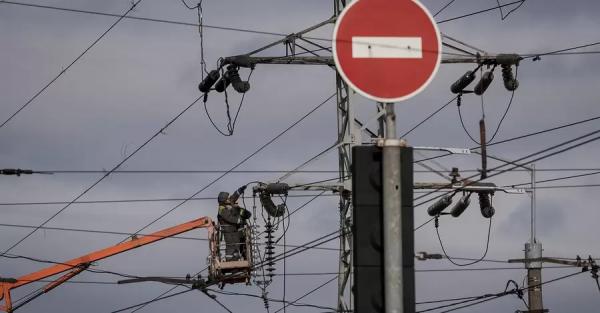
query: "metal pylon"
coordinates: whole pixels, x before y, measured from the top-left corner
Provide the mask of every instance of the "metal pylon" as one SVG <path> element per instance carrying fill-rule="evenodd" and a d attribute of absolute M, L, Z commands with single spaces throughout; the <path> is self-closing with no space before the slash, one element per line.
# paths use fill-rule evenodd
<path fill-rule="evenodd" d="M 337 111 L 338 143 L 341 143 L 338 149 L 339 157 L 339 180 L 344 186 L 344 190 L 352 191 L 351 164 L 352 147 L 357 144 L 361 144 L 361 139 L 360 130 L 356 128 L 354 111 L 350 102 L 351 90 L 338 74 L 336 77 Z M 338 287 L 338 303 L 337 308 L 340 313 L 353 309 L 351 288 L 352 284 L 352 218 L 351 195 L 342 193 L 340 196 L 339 209 L 341 235 L 340 240 L 339 268 Z M 334 15 L 338 16 L 345 6 L 351 0 L 334 0 Z"/>

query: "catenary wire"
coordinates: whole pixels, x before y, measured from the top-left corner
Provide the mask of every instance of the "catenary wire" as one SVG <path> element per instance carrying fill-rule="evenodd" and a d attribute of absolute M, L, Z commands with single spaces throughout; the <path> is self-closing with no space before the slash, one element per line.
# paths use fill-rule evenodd
<path fill-rule="evenodd" d="M 111 175 L 120 174 L 212 174 L 229 172 L 226 170 L 116 170 L 111 173 Z M 230 174 L 279 173 L 299 173 L 322 174 L 338 173 L 338 170 L 237 170 L 233 171 L 229 171 Z M 107 170 L 43 170 L 35 172 L 46 174 L 103 174 L 107 172 Z M 536 172 L 587 171 L 599 171 L 600 168 L 575 168 L 557 167 L 555 168 L 536 168 Z M 477 169 L 461 169 L 461 172 L 481 172 Z M 429 173 L 434 172 L 431 170 L 414 170 L 415 173 Z M 325 151 L 321 152 L 320 154 L 328 151 L 337 145 L 333 145 Z M 529 170 L 519 169 L 515 169 L 515 171 L 525 171 L 529 172 Z M 205 198 L 208 199 L 217 199 L 215 198 Z M 472 149 L 477 149 L 478 147 Z"/>
<path fill-rule="evenodd" d="M 99 184 L 106 178 L 109 176 L 111 172 L 117 169 L 130 159 L 147 145 L 161 134 L 172 124 L 176 121 L 185 113 L 192 107 L 197 103 L 200 98 L 197 98 L 172 119 L 164 126 L 147 139 L 147 140 L 121 161 L 109 171 L 102 176 L 62 208 L 56 212 L 39 225 L 39 227 L 43 227 L 49 222 L 64 211 Z M 13 249 L 21 243 L 28 238 L 40 228 L 38 228 L 33 230 L 1 253 L 1 255 L 5 254 Z"/>
<path fill-rule="evenodd" d="M 501 295 L 494 295 L 493 297 L 479 301 L 479 302 L 468 304 L 440 312 L 441 313 L 445 313 L 450 312 L 469 307 L 476 305 L 493 300 L 512 294 L 516 293 L 520 291 L 526 290 L 554 282 L 565 279 L 585 273 L 586 272 L 578 272 L 547 281 L 534 285 L 517 289 L 513 292 L 506 292 Z M 424 312 L 423 310 L 419 312 Z"/>
<path fill-rule="evenodd" d="M 555 178 L 542 180 L 536 180 L 535 183 L 537 184 L 539 183 L 543 183 L 557 181 L 570 179 L 583 177 L 595 175 L 600 174 L 600 171 L 595 171 L 597 172 L 587 173 L 581 174 L 568 176 Z M 524 183 L 514 184 L 510 185 L 510 187 L 514 187 L 520 186 L 529 185 L 532 183 L 530 182 L 528 183 Z M 508 187 L 509 187 L 509 186 L 505 186 Z"/>
<path fill-rule="evenodd" d="M 578 141 L 585 139 L 586 137 L 590 137 L 600 132 L 600 130 L 596 130 L 583 135 L 552 146 L 544 149 L 540 151 L 529 154 L 509 163 L 514 164 L 518 164 L 511 168 L 495 172 L 486 178 L 490 178 L 507 172 L 513 169 L 519 167 L 523 167 L 518 162 L 528 159 L 552 150 L 557 149 L 561 147 L 572 143 Z M 559 150 L 538 158 L 524 162 L 524 164 L 532 163 L 570 150 L 595 141 L 600 139 L 600 137 L 594 137 L 594 138 L 575 144 L 572 146 L 565 148 Z M 504 164 L 496 167 L 492 168 L 493 171 L 498 170 L 505 167 L 510 164 Z M 421 199 L 427 196 L 429 194 L 426 194 L 415 198 L 415 200 Z M 480 175 L 473 175 L 464 179 L 469 180 Z M 472 183 L 480 181 L 480 180 L 469 182 Z"/>
<path fill-rule="evenodd" d="M 516 90 L 517 89 L 513 90 L 512 90 L 511 94 L 510 99 L 502 117 L 499 122 L 496 129 L 490 139 L 486 144 L 487 145 L 491 144 L 498 134 L 504 120 L 509 112 L 513 102 Z M 515 68 L 515 78 L 513 79 L 517 80 L 518 78 L 518 71 L 519 67 L 517 65 Z"/>
<path fill-rule="evenodd" d="M 134 234 L 123 232 L 98 230 L 75 228 L 49 227 L 40 227 L 41 230 L 61 231 L 68 232 L 77 232 L 95 234 L 120 235 L 131 236 Z M 22 228 L 26 228 L 30 229 L 38 227 L 36 226 L 30 225 L 12 224 L 0 223 L 0 227 Z M 185 236 L 174 236 L 166 238 L 168 239 L 190 240 L 201 241 L 208 241 L 208 239 L 204 238 L 191 237 Z M 339 248 L 318 247 L 314 249 L 322 250 L 335 251 L 339 251 Z M 137 234 L 141 236 L 156 237 L 163 237 L 161 236 L 154 236 L 151 234 Z M 287 244 L 288 247 L 300 247 L 299 245 L 291 244 Z M 275 246 L 281 246 L 283 245 L 275 244 Z"/>
<path fill-rule="evenodd" d="M 46 5 L 27 3 L 12 1 L 2 1 L 0 4 L 7 4 L 38 8 L 62 11 L 76 13 L 115 17 L 121 17 L 117 14 L 96 11 L 75 9 Z M 249 33 L 267 35 L 282 37 L 287 37 L 289 34 L 265 31 L 246 29 L 231 27 L 220 26 L 203 24 L 202 26 L 205 28 Z M 135 20 L 161 23 L 195 27 L 199 27 L 199 23 L 193 23 L 180 21 L 152 18 L 133 16 L 126 16 L 123 18 Z M 439 21 L 438 24 L 440 24 L 492 11 L 498 9 L 498 5 L 490 8 L 443 20 Z M 323 38 L 303 36 L 304 39 L 327 41 L 332 41 L 328 38 Z M 519 0 L 501 5 L 501 7 L 509 6 L 523 1 L 524 0 Z"/>
<path fill-rule="evenodd" d="M 600 119 L 600 116 L 594 117 L 575 122 L 570 123 L 547 129 L 530 133 L 523 135 L 502 140 L 492 143 L 488 146 L 490 146 L 501 144 L 534 136 L 546 133 L 565 128 L 585 123 L 593 121 Z M 451 153 L 447 153 L 441 155 L 414 161 L 417 162 L 421 162 L 444 157 L 451 155 Z M 475 150 L 480 148 L 480 146 L 475 147 L 469 149 L 471 150 Z M 492 171 L 491 169 L 487 171 Z"/>
<path fill-rule="evenodd" d="M 457 105 L 457 109 L 459 117 L 460 122 L 462 127 L 464 131 L 468 136 L 469 139 L 475 143 L 478 144 L 478 141 L 475 139 L 473 137 L 469 132 L 466 127 L 464 123 L 464 121 L 462 115 L 460 106 Z"/>
<path fill-rule="evenodd" d="M 154 199 L 131 199 L 109 200 L 99 200 L 77 201 L 72 204 L 101 204 L 124 203 L 154 202 L 167 202 L 182 201 L 188 198 L 156 198 Z M 0 203 L 0 206 L 22 206 L 45 205 L 66 204 L 70 202 L 66 201 L 41 201 L 39 202 L 8 202 Z M 196 201 L 217 200 L 217 197 L 195 197 L 188 200 L 190 201 Z M 289 198 L 304 198 L 316 196 L 313 194 L 299 194 L 297 195 L 288 195 Z M 328 197 L 336 197 L 339 195 L 331 194 L 321 196 Z M 245 200 L 250 197 L 244 197 Z"/>
<path fill-rule="evenodd" d="M 469 266 L 476 264 L 484 260 L 489 250 L 490 237 L 491 237 L 492 218 L 490 216 L 489 221 L 488 231 L 485 249 L 483 254 L 480 258 L 467 263 L 458 263 L 453 259 L 455 258 L 450 257 L 446 251 L 439 232 L 439 226 L 437 223 L 435 228 L 438 240 L 443 253 L 444 253 L 445 258 L 453 264 L 453 265 L 462 267 Z"/>
<path fill-rule="evenodd" d="M 428 116 L 423 120 L 406 132 L 402 135 L 399 137 L 403 138 L 409 134 L 414 130 L 426 122 L 435 115 L 445 108 L 445 107 L 454 102 L 458 96 L 455 96 L 446 103 L 439 108 Z"/>
<path fill-rule="evenodd" d="M 336 276 L 332 278 L 313 289 L 301 296 L 292 301 L 291 303 L 295 303 L 298 301 L 303 299 L 313 293 L 317 291 L 334 281 L 338 278 L 337 274 Z M 272 313 L 277 313 L 281 311 L 283 309 L 280 309 Z"/>
<path fill-rule="evenodd" d="M 170 298 L 183 294 L 193 291 L 195 289 L 188 289 L 181 291 L 171 294 L 165 294 L 158 297 L 156 297 L 148 301 L 134 305 L 124 308 L 113 311 L 110 313 L 116 313 L 125 311 L 136 308 L 137 309 L 131 312 L 131 313 L 135 312 L 141 308 L 153 303 Z M 177 286 L 176 286 L 169 290 L 174 290 Z"/>
<path fill-rule="evenodd" d="M 526 0 L 521 0 L 521 1 L 515 8 L 511 9 L 508 13 L 504 14 L 503 11 L 502 7 L 499 0 L 496 0 L 498 5 L 498 9 L 500 10 L 501 18 L 501 20 L 505 20 L 509 15 L 517 10 L 524 4 Z"/>
<path fill-rule="evenodd" d="M 511 162 L 513 164 L 518 164 L 511 168 L 499 171 L 492 174 L 487 177 L 488 178 L 502 174 L 512 170 L 512 169 L 523 166 L 516 163 L 543 153 L 560 147 L 574 142 L 590 136 L 599 132 L 600 130 L 598 130 L 587 134 L 567 141 L 528 155 Z M 570 150 L 578 147 L 595 141 L 600 139 L 600 137 L 596 137 L 569 147 L 556 151 L 535 159 L 524 162 L 524 164 L 532 163 Z M 451 192 L 446 192 L 438 196 L 431 198 L 420 203 L 413 205 L 416 207 L 430 202 L 450 193 Z M 435 190 L 414 199 L 416 200 L 420 199 L 440 190 L 441 189 L 437 189 Z M 503 164 L 492 169 L 497 170 L 504 167 L 509 164 Z M 420 228 L 432 221 L 434 219 L 431 219 L 418 227 Z M 466 179 L 470 179 L 478 176 L 479 175 L 474 175 Z M 470 182 L 472 183 L 477 182 L 481 180 Z"/>
<path fill-rule="evenodd" d="M 256 150 L 245 157 L 240 161 L 230 168 L 230 170 L 234 170 L 263 150 L 301 122 L 309 116 L 315 112 L 331 99 L 335 97 L 336 94 L 334 93 L 309 111 L 285 129 L 272 138 L 262 145 Z M 136 233 L 144 230 L 169 214 L 184 204 L 189 201 L 186 199 L 167 211 L 162 214 L 143 227 L 139 229 Z M 224 177 L 229 174 L 229 170 L 219 176 L 190 196 L 188 199 L 195 197 L 202 192 L 219 181 Z"/>
<path fill-rule="evenodd" d="M 523 58 L 527 59 L 528 58 L 534 58 L 542 56 L 551 55 L 557 54 L 574 50 L 600 45 L 600 41 L 596 42 L 594 42 L 580 45 L 562 49 L 546 52 L 534 54 L 534 53 L 523 55 Z M 586 52 L 578 52 L 578 54 L 583 54 Z"/>
<path fill-rule="evenodd" d="M 436 23 L 440 24 L 449 22 L 480 14 L 495 10 L 496 10 L 500 7 L 500 8 L 510 6 L 514 4 L 520 3 L 524 1 L 522 0 L 518 0 L 508 3 L 504 4 L 500 6 L 496 6 L 490 8 L 477 11 L 458 16 L 439 21 Z"/>
<path fill-rule="evenodd" d="M 286 258 L 290 257 L 311 249 L 318 246 L 339 238 L 339 235 L 329 239 L 326 238 L 340 232 L 340 230 L 336 231 L 328 234 L 317 238 L 310 241 L 302 245 L 303 249 L 297 248 L 292 249 L 287 252 L 293 251 L 293 253 L 287 253 Z M 166 295 L 176 289 L 179 285 L 172 287 L 160 295 L 156 297 L 151 300 L 145 302 L 125 308 L 113 311 L 110 313 L 116 313 L 128 310 L 134 308 L 138 308 L 130 313 L 132 313 L 137 311 L 149 304 L 164 299 L 165 295 Z M 282 254 L 278 254 L 280 255 L 275 256 L 272 262 L 276 262 L 282 260 L 279 256 Z M 263 263 L 256 264 L 252 267 L 254 268 L 262 266 L 267 262 L 261 262 Z M 196 276 L 207 269 L 206 267 L 205 269 L 193 275 Z"/>
<path fill-rule="evenodd" d="M 311 304 L 305 303 L 299 303 L 281 300 L 279 299 L 268 298 L 267 297 L 268 301 L 283 303 L 282 304 L 291 306 L 300 307 L 308 307 L 313 308 L 329 310 L 333 308 L 328 307 Z M 219 294 L 225 295 L 250 297 L 260 299 L 264 299 L 263 296 L 259 295 L 245 293 L 224 291 L 222 290 L 208 289 L 208 291 Z"/>
<path fill-rule="evenodd" d="M 441 13 L 456 1 L 457 0 L 451 0 L 448 2 L 440 9 L 433 15 L 434 18 Z"/>
<path fill-rule="evenodd" d="M 294 251 L 300 248 L 304 248 L 303 252 L 304 251 L 317 248 L 320 245 L 312 245 L 311 247 L 307 247 L 307 245 L 311 244 L 320 239 L 339 232 L 339 229 L 338 231 L 316 239 L 302 245 L 297 246 L 289 251 Z M 168 294 L 177 288 L 179 286 L 173 286 L 156 297 L 152 300 L 160 298 Z M 296 212 L 307 205 L 318 197 L 320 195 L 316 195 L 316 196 L 305 203 L 294 211 L 290 213 L 290 215 Z M 148 304 L 141 304 L 135 306 L 138 308 L 130 313 L 133 313 L 144 308 Z M 266 262 L 262 262 L 258 265 L 253 266 L 255 267 L 261 266 Z M 201 273 L 207 269 L 207 268 L 199 272 L 194 275 L 195 276 Z M 123 309 L 118 311 L 113 311 L 112 313 L 120 312 L 127 309 Z M 273 262 L 279 261 L 274 259 L 277 257 L 274 257 Z M 286 255 L 286 258 L 290 256 L 291 255 Z M 327 242 L 332 240 L 330 238 Z"/>
<path fill-rule="evenodd" d="M 142 0 L 135 0 L 126 12 L 118 16 L 118 19 L 105 31 L 95 40 L 81 53 L 68 65 L 58 73 L 58 74 L 39 90 L 16 111 L 10 116 L 0 125 L 0 129 L 3 127 L 23 110 L 27 107 L 34 101 L 46 90 L 52 85 L 88 52 L 100 41 L 136 7 Z M 7 3 L 9 2 L 1 1 L 0 3 Z"/>

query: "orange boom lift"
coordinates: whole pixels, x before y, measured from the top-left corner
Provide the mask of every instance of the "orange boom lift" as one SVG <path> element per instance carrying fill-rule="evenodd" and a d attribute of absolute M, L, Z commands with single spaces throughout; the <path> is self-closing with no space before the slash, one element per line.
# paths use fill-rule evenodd
<path fill-rule="evenodd" d="M 0 300 L 4 299 L 4 305 L 0 305 L 0 311 L 8 312 L 12 312 L 22 306 L 34 299 L 64 283 L 88 268 L 92 262 L 100 260 L 152 243 L 195 229 L 202 228 L 208 228 L 211 251 L 211 264 L 215 264 L 220 259 L 220 255 L 214 255 L 215 245 L 218 246 L 219 238 L 215 234 L 219 232 L 215 230 L 215 225 L 209 217 L 203 217 L 179 225 L 161 230 L 151 234 L 145 235 L 133 236 L 129 241 L 120 243 L 59 264 L 54 265 L 36 272 L 14 279 L 0 278 Z M 11 299 L 11 290 L 15 289 L 22 286 L 45 279 L 64 272 L 67 273 L 48 284 L 30 298 L 19 304 L 13 307 Z M 243 272 L 249 268 L 249 261 L 244 266 Z M 220 269 L 211 268 L 212 273 Z"/>

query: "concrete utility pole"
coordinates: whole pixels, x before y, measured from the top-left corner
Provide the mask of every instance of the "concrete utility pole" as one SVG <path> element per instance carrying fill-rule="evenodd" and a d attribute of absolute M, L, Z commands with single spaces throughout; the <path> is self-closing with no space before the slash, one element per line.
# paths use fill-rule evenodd
<path fill-rule="evenodd" d="M 543 307 L 542 283 L 542 266 L 544 259 L 542 255 L 542 244 L 536 239 L 536 176 L 535 163 L 528 166 L 520 165 L 518 166 L 530 172 L 531 186 L 530 192 L 531 196 L 530 213 L 530 235 L 529 242 L 525 243 L 525 258 L 517 260 L 509 260 L 510 263 L 515 262 L 520 262 L 524 263 L 527 270 L 528 302 L 529 309 L 521 312 L 538 313 L 543 313 L 549 311 Z M 510 164 L 517 165 L 516 163 L 494 156 L 489 157 Z"/>
<path fill-rule="evenodd" d="M 548 312 L 548 310 L 544 310 L 542 296 L 542 261 L 537 261 L 533 262 L 532 261 L 525 263 L 528 273 L 528 287 L 529 313 L 539 313 Z M 542 246 L 541 242 L 537 242 L 536 235 L 536 175 L 535 166 L 533 163 L 530 168 L 531 172 L 531 233 L 529 243 L 525 243 L 525 258 L 530 260 L 533 259 L 542 259 Z"/>

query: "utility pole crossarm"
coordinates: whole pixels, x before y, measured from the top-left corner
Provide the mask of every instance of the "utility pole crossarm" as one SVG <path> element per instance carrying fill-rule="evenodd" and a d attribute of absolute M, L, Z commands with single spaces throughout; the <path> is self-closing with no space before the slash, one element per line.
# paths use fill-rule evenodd
<path fill-rule="evenodd" d="M 257 64 L 284 64 L 307 65 L 319 65 L 336 66 L 332 56 L 293 56 L 295 55 L 277 56 L 251 57 L 252 51 L 251 53 L 243 55 L 227 57 L 224 58 L 224 64 L 232 64 L 244 67 L 253 67 Z M 487 65 L 502 64 L 503 60 L 498 58 L 498 56 L 493 56 L 465 58 L 446 58 L 442 59 L 441 63 L 448 64 L 470 63 Z M 520 60 L 520 56 L 515 55 L 515 60 Z"/>
<path fill-rule="evenodd" d="M 253 68 L 257 64 L 280 64 L 287 65 L 291 64 L 298 65 L 323 65 L 334 66 L 335 64 L 332 57 L 322 56 L 285 56 L 263 57 L 253 57 L 246 55 L 227 57 L 223 59 L 223 64 L 231 64 L 243 67 L 248 67 Z"/>
<path fill-rule="evenodd" d="M 479 192 L 492 192 L 499 191 L 509 193 L 523 194 L 526 192 L 525 189 L 520 189 L 500 187 L 493 183 L 487 182 L 478 182 L 472 181 L 465 180 L 455 183 L 441 182 L 443 183 L 435 183 L 423 182 L 414 184 L 414 189 L 423 189 L 446 190 L 466 191 Z"/>

